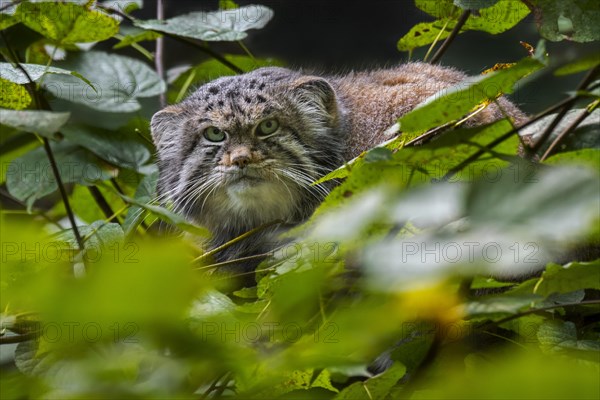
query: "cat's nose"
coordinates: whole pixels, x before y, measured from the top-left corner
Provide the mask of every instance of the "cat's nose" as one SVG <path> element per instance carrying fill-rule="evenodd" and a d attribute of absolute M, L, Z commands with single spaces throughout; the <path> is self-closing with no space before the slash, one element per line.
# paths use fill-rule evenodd
<path fill-rule="evenodd" d="M 245 147 L 238 147 L 231 152 L 230 157 L 230 163 L 240 168 L 245 168 L 251 161 L 251 154 L 249 149 Z"/>

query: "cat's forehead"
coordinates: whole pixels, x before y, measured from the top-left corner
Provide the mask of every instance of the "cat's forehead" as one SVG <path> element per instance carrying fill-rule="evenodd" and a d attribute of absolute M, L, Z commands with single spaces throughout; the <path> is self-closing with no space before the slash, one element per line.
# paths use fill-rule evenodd
<path fill-rule="evenodd" d="M 298 73 L 287 69 L 269 67 L 271 68 L 263 68 L 241 75 L 219 78 L 200 87 L 184 103 L 193 106 L 194 115 L 200 114 L 213 120 L 252 119 L 259 117 L 267 111 L 275 108 L 281 97 L 277 94 L 286 90 L 291 82 L 298 77 Z"/>

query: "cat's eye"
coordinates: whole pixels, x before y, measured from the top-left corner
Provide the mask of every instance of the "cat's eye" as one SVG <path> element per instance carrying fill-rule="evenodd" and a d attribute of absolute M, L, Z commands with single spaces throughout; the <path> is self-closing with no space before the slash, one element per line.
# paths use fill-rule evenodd
<path fill-rule="evenodd" d="M 225 134 L 226 133 L 221 130 L 213 126 L 210 126 L 204 130 L 203 134 L 206 139 L 212 142 L 220 142 L 224 141 L 226 136 Z"/>
<path fill-rule="evenodd" d="M 261 136 L 265 136 L 270 135 L 277 131 L 279 127 L 279 122 L 275 119 L 269 119 L 262 121 L 258 126 L 256 131 L 257 135 Z"/>

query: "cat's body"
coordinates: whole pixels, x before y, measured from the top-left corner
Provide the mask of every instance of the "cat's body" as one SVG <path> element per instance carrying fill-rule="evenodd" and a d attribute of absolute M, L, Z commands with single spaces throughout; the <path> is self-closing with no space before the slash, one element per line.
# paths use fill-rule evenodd
<path fill-rule="evenodd" d="M 312 186 L 312 182 L 368 149 L 388 139 L 384 133 L 398 118 L 429 97 L 464 80 L 467 76 L 452 69 L 421 63 L 409 63 L 395 68 L 323 78 L 281 68 L 262 68 L 243 75 L 220 78 L 201 87 L 180 104 L 167 107 L 152 118 L 152 132 L 158 151 L 160 175 L 159 190 L 165 200 L 171 200 L 188 219 L 209 228 L 215 236 L 210 246 L 218 246 L 258 226 L 277 220 L 293 225 L 305 220 L 324 197 L 332 184 Z M 272 249 L 274 228 L 270 228 L 229 248 L 217 256 L 217 261 L 225 261 L 265 253 Z M 490 105 L 469 122 L 476 125 L 504 117 L 496 105 Z M 525 115 L 506 99 L 500 98 L 501 108 L 518 122 L 524 121 Z M 234 268 L 251 271 L 259 260 L 238 263 Z"/>

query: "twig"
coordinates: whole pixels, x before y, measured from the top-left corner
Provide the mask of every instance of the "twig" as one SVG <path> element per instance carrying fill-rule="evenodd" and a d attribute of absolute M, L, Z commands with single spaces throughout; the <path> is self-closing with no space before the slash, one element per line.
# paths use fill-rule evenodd
<path fill-rule="evenodd" d="M 600 300 L 588 300 L 580 302 L 557 304 L 549 306 L 531 309 L 503 318 L 497 321 L 489 321 L 484 323 L 477 327 L 477 329 L 484 329 L 491 326 L 497 326 L 515 319 L 542 311 L 545 311 L 565 307 L 571 307 L 581 305 L 589 305 L 600 304 Z"/>
<path fill-rule="evenodd" d="M 165 76 L 164 71 L 163 55 L 164 49 L 164 37 L 161 36 L 156 39 L 155 62 L 155 67 L 160 79 L 164 80 Z M 162 0 L 157 0 L 157 20 L 164 20 L 164 5 Z M 167 106 L 166 92 L 161 92 L 159 98 L 161 109 Z"/>
<path fill-rule="evenodd" d="M 0 8 L 0 12 L 5 10 L 13 6 L 19 5 L 18 4 L 23 2 L 25 0 L 15 0 L 15 1 L 7 3 L 7 4 L 1 7 Z"/>
<path fill-rule="evenodd" d="M 212 264 L 205 266 L 195 268 L 193 269 L 197 270 L 216 269 L 227 265 L 234 264 L 241 262 L 259 259 L 267 257 L 273 253 L 269 252 L 251 256 L 243 257 L 222 262 Z"/>
<path fill-rule="evenodd" d="M 226 372 L 220 375 L 214 380 L 206 391 L 202 394 L 200 398 L 203 399 L 207 398 L 210 393 L 214 391 L 219 387 L 218 385 L 221 380 L 228 377 L 230 373 L 229 371 Z"/>
<path fill-rule="evenodd" d="M 43 137 L 44 148 L 50 163 L 56 183 L 59 189 L 64 206 L 80 251 L 84 250 L 84 244 L 75 220 L 64 185 L 51 147 L 48 138 Z M 0 34 L 4 41 L 9 52 L 14 59 L 12 61 L 16 66 L 26 77 L 28 81 L 27 86 L 31 92 L 35 101 L 37 109 L 41 109 L 51 111 L 50 106 L 40 94 L 34 81 L 23 66 L 21 64 L 16 53 L 14 52 L 3 31 L 0 31 Z"/>
<path fill-rule="evenodd" d="M 264 224 L 245 233 L 207 252 L 193 260 L 193 262 L 198 262 L 210 257 L 219 252 L 243 240 L 272 226 L 284 223 L 284 220 L 276 220 L 271 222 Z"/>
<path fill-rule="evenodd" d="M 558 113 L 542 134 L 538 140 L 530 147 L 525 148 L 531 158 L 541 146 L 545 142 L 562 119 L 575 103 L 577 97 L 572 97 L 562 107 Z M 600 66 L 596 66 L 588 72 L 577 88 L 576 92 L 586 89 L 600 71 Z"/>
<path fill-rule="evenodd" d="M 593 107 L 586 107 L 572 123 L 553 141 L 540 159 L 541 163 L 542 162 L 547 159 L 552 152 L 564 139 L 568 135 L 576 129 L 578 125 L 589 116 L 593 111 Z"/>
<path fill-rule="evenodd" d="M 432 58 L 430 62 L 432 64 L 437 63 L 441 58 L 454 39 L 458 34 L 460 30 L 466 22 L 471 14 L 471 10 L 464 10 L 451 33 L 445 40 L 440 47 L 436 52 Z"/>
<path fill-rule="evenodd" d="M 472 162 L 476 161 L 479 157 L 489 151 L 489 150 L 503 142 L 522 129 L 528 126 L 550 114 L 562 107 L 566 104 L 580 97 L 579 95 L 575 95 L 575 96 L 564 100 L 538 114 L 524 123 L 512 129 L 508 132 L 491 142 L 483 149 L 479 150 L 456 166 L 448 171 L 441 179 L 442 181 L 446 181 L 453 177 L 458 172 L 464 168 Z"/>
<path fill-rule="evenodd" d="M 28 333 L 20 335 L 8 336 L 0 336 L 0 345 L 7 344 L 12 344 L 24 342 L 32 340 L 39 336 L 39 332 L 35 333 Z"/>

